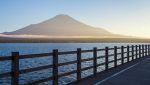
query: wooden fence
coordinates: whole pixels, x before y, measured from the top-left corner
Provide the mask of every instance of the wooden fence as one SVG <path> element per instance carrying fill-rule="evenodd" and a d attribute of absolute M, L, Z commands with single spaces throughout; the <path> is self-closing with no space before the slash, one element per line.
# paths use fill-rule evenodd
<path fill-rule="evenodd" d="M 58 79 L 61 77 L 67 76 L 73 74 L 77 74 L 76 82 L 80 82 L 82 78 L 81 76 L 81 72 L 89 69 L 93 69 L 93 75 L 91 76 L 95 76 L 98 72 L 97 71 L 97 67 L 102 65 L 105 66 L 105 70 L 103 71 L 106 71 L 110 69 L 109 66 L 110 63 L 114 63 L 114 67 L 111 68 L 114 68 L 118 66 L 118 61 L 121 61 L 121 64 L 119 65 L 122 65 L 136 59 L 146 56 L 150 54 L 150 45 L 131 45 L 133 46 L 128 46 L 124 47 L 124 46 L 119 47 L 115 46 L 112 48 L 105 47 L 104 49 L 99 49 L 95 47 L 91 50 L 82 50 L 81 48 L 77 48 L 77 50 L 75 51 L 59 52 L 58 49 L 53 50 L 53 52 L 51 53 L 35 54 L 23 55 L 19 55 L 19 52 L 12 52 L 12 56 L 6 56 L 0 57 L 0 62 L 11 60 L 12 62 L 12 68 L 11 72 L 8 72 L 0 74 L 0 78 L 8 77 L 11 76 L 11 85 L 19 85 L 19 75 L 31 72 L 38 71 L 46 69 L 52 68 L 53 72 L 51 73 L 53 74 L 52 76 L 47 78 L 41 79 L 32 82 L 28 82 L 28 83 L 24 85 L 36 85 L 40 83 L 52 80 L 53 81 L 53 85 L 58 85 Z M 25 69 L 20 70 L 19 67 L 19 60 L 22 59 L 33 58 L 44 57 L 47 56 L 53 57 L 53 63 L 52 65 L 48 65 L 37 67 Z M 60 63 L 58 63 L 59 55 L 64 55 L 67 54 L 76 54 L 77 56 L 76 55 L 77 60 L 73 61 L 66 62 Z M 77 69 L 69 72 L 59 74 L 58 70 L 59 66 L 69 65 L 71 64 L 77 64 L 76 68 Z M 81 63 L 86 61 L 93 61 L 93 65 L 89 67 L 81 68 Z M 87 52 L 91 52 L 93 53 L 93 57 L 91 58 L 82 59 L 82 53 L 89 53 Z M 105 53 L 105 55 L 103 56 L 97 56 L 97 52 L 99 52 L 100 51 L 104 51 Z M 97 58 L 98 59 L 102 59 L 100 58 L 105 58 L 105 62 L 98 64 Z M 114 56 L 114 59 L 110 61 L 109 60 L 109 56 Z M 115 51 L 114 52 L 113 54 L 109 54 L 109 50 Z M 119 57 L 118 59 L 118 55 L 121 55 L 120 59 Z M 120 50 L 119 54 L 118 51 L 118 50 Z M 126 63 L 125 60 L 125 59 L 127 59 Z M 125 56 L 126 53 L 126 58 Z M 131 52 L 131 56 L 130 54 Z M 131 61 L 130 59 L 131 57 Z"/>

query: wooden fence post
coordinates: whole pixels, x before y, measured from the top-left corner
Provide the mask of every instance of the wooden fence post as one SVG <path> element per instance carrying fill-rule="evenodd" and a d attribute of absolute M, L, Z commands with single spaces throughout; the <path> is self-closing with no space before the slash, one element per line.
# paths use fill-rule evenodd
<path fill-rule="evenodd" d="M 147 44 L 147 55 L 149 55 L 149 44 Z"/>
<path fill-rule="evenodd" d="M 94 57 L 93 64 L 94 67 L 93 70 L 94 77 L 96 75 L 97 71 L 97 48 L 95 48 L 97 47 L 93 48 L 93 59 Z"/>
<path fill-rule="evenodd" d="M 132 44 L 132 60 L 134 60 L 134 46 Z"/>
<path fill-rule="evenodd" d="M 105 47 L 105 69 L 107 72 L 108 68 L 108 47 Z"/>
<path fill-rule="evenodd" d="M 12 52 L 12 65 L 11 69 L 12 67 L 12 72 L 11 85 L 19 85 L 19 52 Z"/>
<path fill-rule="evenodd" d="M 145 52 L 145 45 L 143 45 L 144 57 L 146 55 Z"/>
<path fill-rule="evenodd" d="M 117 46 L 114 46 L 114 67 L 117 67 Z"/>
<path fill-rule="evenodd" d="M 150 55 L 150 45 L 148 45 L 148 55 Z"/>
<path fill-rule="evenodd" d="M 146 56 L 146 45 L 144 45 L 144 56 Z"/>
<path fill-rule="evenodd" d="M 79 82 L 81 79 L 81 48 L 77 48 L 77 81 Z"/>
<path fill-rule="evenodd" d="M 124 46 L 121 46 L 121 64 L 124 64 Z"/>
<path fill-rule="evenodd" d="M 145 45 L 145 56 L 147 56 L 147 45 Z"/>
<path fill-rule="evenodd" d="M 138 51 L 137 44 L 136 47 L 136 59 L 138 58 L 138 54 L 137 56 Z"/>
<path fill-rule="evenodd" d="M 142 45 L 142 57 L 144 57 L 144 45 Z"/>
<path fill-rule="evenodd" d="M 148 55 L 148 43 L 147 45 L 147 57 Z"/>
<path fill-rule="evenodd" d="M 145 50 L 145 45 L 143 45 L 144 51 L 143 49 L 144 53 L 144 57 L 146 55 Z"/>
<path fill-rule="evenodd" d="M 58 85 L 58 49 L 54 49 L 56 50 L 53 50 L 53 85 Z"/>
<path fill-rule="evenodd" d="M 139 45 L 139 58 L 141 58 L 141 45 Z"/>
<path fill-rule="evenodd" d="M 127 46 L 127 62 L 129 62 L 129 46 Z"/>

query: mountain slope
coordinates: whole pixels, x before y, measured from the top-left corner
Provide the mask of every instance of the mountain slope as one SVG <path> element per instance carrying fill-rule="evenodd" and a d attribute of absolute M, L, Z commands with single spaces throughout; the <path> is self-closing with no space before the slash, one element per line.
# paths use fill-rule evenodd
<path fill-rule="evenodd" d="M 67 15 L 60 14 L 62 15 L 58 15 L 53 18 L 37 24 L 33 24 L 18 30 L 11 32 L 6 32 L 2 34 L 13 35 L 25 35 L 23 34 L 30 35 L 40 35 L 57 36 L 117 36 L 103 29 L 99 28 L 95 28 L 91 26 L 84 24 L 78 21 Z"/>

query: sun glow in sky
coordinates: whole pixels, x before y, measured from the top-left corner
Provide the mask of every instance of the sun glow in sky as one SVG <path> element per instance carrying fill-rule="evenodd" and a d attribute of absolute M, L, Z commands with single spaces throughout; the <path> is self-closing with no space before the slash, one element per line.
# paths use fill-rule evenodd
<path fill-rule="evenodd" d="M 16 30 L 24 27 L 31 24 L 35 24 L 40 22 L 51 18 L 59 14 L 66 14 L 82 22 L 95 27 L 100 27 L 106 29 L 111 32 L 119 34 L 135 36 L 150 38 L 150 0 L 0 0 L 0 33 L 8 31 L 14 31 Z"/>

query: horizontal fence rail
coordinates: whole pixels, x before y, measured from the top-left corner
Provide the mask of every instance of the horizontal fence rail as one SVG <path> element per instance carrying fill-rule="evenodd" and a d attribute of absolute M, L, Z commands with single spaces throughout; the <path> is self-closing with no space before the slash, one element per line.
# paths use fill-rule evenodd
<path fill-rule="evenodd" d="M 9 77 L 11 77 L 11 85 L 19 85 L 19 75 L 22 74 L 38 71 L 46 69 L 52 68 L 52 76 L 51 76 L 47 78 L 41 79 L 32 82 L 28 82 L 24 85 L 35 85 L 44 82 L 52 80 L 53 81 L 53 85 L 58 85 L 59 79 L 61 77 L 67 76 L 72 74 L 76 74 L 77 75 L 76 82 L 80 82 L 82 78 L 81 75 L 82 72 L 89 69 L 93 69 L 93 75 L 91 76 L 96 76 L 97 72 L 98 74 L 97 67 L 104 65 L 105 69 L 104 71 L 106 71 L 110 69 L 110 68 L 114 68 L 118 66 L 140 58 L 145 56 L 150 55 L 150 45 L 133 45 L 131 46 L 123 46 L 119 47 L 115 46 L 111 48 L 107 47 L 106 47 L 103 49 L 99 49 L 95 47 L 93 49 L 89 50 L 82 50 L 81 48 L 77 48 L 77 50 L 75 51 L 71 51 L 61 52 L 60 53 L 58 49 L 52 50 L 54 51 L 50 53 L 34 54 L 24 55 L 20 55 L 19 52 L 12 52 L 12 55 L 10 56 L 4 56 L 0 57 L 0 62 L 6 61 L 10 61 L 12 62 L 11 69 L 12 67 L 11 72 L 8 72 L 0 74 L 0 78 Z M 48 56 L 52 57 L 53 61 L 51 65 L 48 65 L 31 68 L 23 69 L 20 70 L 19 67 L 19 63 L 20 59 L 37 58 L 42 57 L 46 57 Z M 76 60 L 59 63 L 58 61 L 60 56 L 58 55 L 65 55 L 67 54 L 76 54 Z M 76 70 L 64 73 L 59 73 L 58 70 L 60 66 L 70 65 L 71 64 L 76 64 Z M 93 65 L 88 67 L 81 68 L 81 63 L 87 61 L 92 61 L 93 63 Z M 91 58 L 82 59 L 82 53 L 88 53 L 91 52 L 93 53 L 93 57 Z M 98 56 L 98 52 L 102 52 L 100 51 L 104 51 L 104 55 L 102 56 Z M 98 59 L 104 59 L 104 62 L 100 63 L 98 63 Z M 111 63 L 115 63 L 113 67 L 109 67 L 110 62 Z M 113 60 L 109 60 L 109 57 L 112 56 L 115 58 Z M 113 51 L 114 52 L 110 54 L 109 51 Z M 118 57 L 119 54 L 122 57 Z M 120 64 L 117 63 L 121 62 L 120 63 Z M 125 61 L 126 58 L 126 63 Z"/>

